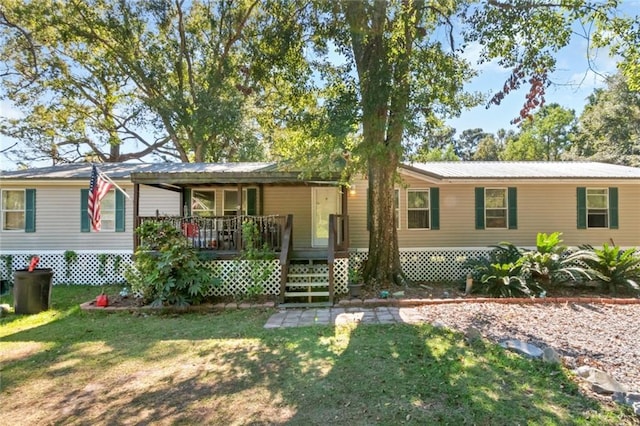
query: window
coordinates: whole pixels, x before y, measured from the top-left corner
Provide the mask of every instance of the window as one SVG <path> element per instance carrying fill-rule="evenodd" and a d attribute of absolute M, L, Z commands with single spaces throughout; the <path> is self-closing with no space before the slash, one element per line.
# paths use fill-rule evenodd
<path fill-rule="evenodd" d="M 215 204 L 216 194 L 214 190 L 194 190 L 192 193 L 192 208 L 191 208 L 193 216 L 206 217 L 212 217 L 216 215 L 216 209 Z"/>
<path fill-rule="evenodd" d="M 21 231 L 25 229 L 26 205 L 25 190 L 2 190 L 1 204 L 2 216 L 2 231 Z"/>
<path fill-rule="evenodd" d="M 608 193 L 607 189 L 598 189 L 586 188 L 586 195 L 587 219 L 587 228 L 608 228 Z"/>
<path fill-rule="evenodd" d="M 407 228 L 412 229 L 429 229 L 429 190 L 407 190 Z"/>
<path fill-rule="evenodd" d="M 476 229 L 517 229 L 518 220 L 517 203 L 517 187 L 501 188 L 493 188 L 475 187 L 475 225 Z"/>
<path fill-rule="evenodd" d="M 126 204 L 125 195 L 119 190 L 113 189 L 100 201 L 101 223 L 101 231 L 126 232 Z M 89 190 L 83 187 L 80 191 L 80 232 L 92 232 L 90 222 L 88 207 L 88 200 Z M 30 216 L 27 213 L 27 218 Z"/>
<path fill-rule="evenodd" d="M 254 215 L 259 214 L 258 210 L 258 190 L 254 187 L 247 188 L 243 188 L 242 197 L 242 210 L 241 214 Z M 236 215 L 238 206 L 238 190 L 224 190 L 223 213 L 225 215 Z"/>
<path fill-rule="evenodd" d="M 399 189 L 395 189 L 394 192 L 394 196 L 395 216 L 395 221 L 396 229 L 400 229 L 400 219 L 399 200 L 399 196 L 400 192 Z"/>
<path fill-rule="evenodd" d="M 600 228 L 618 229 L 618 187 L 600 188 L 593 188 L 577 187 L 577 229 Z"/>
<path fill-rule="evenodd" d="M 507 190 L 504 188 L 485 188 L 485 228 L 507 228 Z"/>
<path fill-rule="evenodd" d="M 111 189 L 103 198 L 100 203 L 101 225 L 101 231 L 115 231 L 116 216 L 115 199 L 115 189 Z"/>
<path fill-rule="evenodd" d="M 224 190 L 224 196 L 223 215 L 227 216 L 228 215 L 237 215 L 238 203 L 238 194 L 237 190 Z"/>

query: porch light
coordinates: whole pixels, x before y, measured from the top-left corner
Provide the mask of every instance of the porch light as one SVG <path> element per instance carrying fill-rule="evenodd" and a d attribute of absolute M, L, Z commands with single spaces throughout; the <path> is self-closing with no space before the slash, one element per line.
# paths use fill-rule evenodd
<path fill-rule="evenodd" d="M 349 190 L 349 194 L 353 196 L 356 195 L 356 185 L 351 185 L 353 186 L 350 186 Z"/>

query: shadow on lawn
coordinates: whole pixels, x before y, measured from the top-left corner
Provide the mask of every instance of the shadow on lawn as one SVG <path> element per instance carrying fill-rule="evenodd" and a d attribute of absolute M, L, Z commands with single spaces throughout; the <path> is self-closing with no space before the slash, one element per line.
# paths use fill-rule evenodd
<path fill-rule="evenodd" d="M 468 346 L 457 334 L 425 325 L 351 326 L 332 327 L 328 326 L 268 330 L 262 329 L 269 312 L 238 311 L 215 314 L 159 315 L 97 314 L 77 313 L 42 326 L 9 335 L 3 342 L 46 342 L 48 347 L 3 366 L 4 420 L 22 419 L 39 412 L 38 422 L 115 424 L 159 422 L 197 424 L 398 424 L 408 421 L 419 424 L 511 424 L 528 421 L 533 424 L 575 424 L 599 410 L 597 403 L 584 397 L 559 368 L 513 355 L 481 341 Z"/>

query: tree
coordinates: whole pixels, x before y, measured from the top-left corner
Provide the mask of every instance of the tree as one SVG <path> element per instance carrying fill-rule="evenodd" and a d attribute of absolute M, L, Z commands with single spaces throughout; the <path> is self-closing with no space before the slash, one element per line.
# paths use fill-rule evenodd
<path fill-rule="evenodd" d="M 500 153 L 503 149 L 503 145 L 497 140 L 494 135 L 488 134 L 479 141 L 476 149 L 473 155 L 472 160 L 477 161 L 498 161 Z"/>
<path fill-rule="evenodd" d="M 460 96 L 463 83 L 474 74 L 462 56 L 464 46 L 475 43 L 481 45 L 481 60 L 499 59 L 499 64 L 514 71 L 501 92 L 503 97 L 514 88 L 529 83 L 530 91 L 521 116 L 527 117 L 534 108 L 544 102 L 544 89 L 548 83 L 547 75 L 555 66 L 554 55 L 570 41 L 574 20 L 596 21 L 605 28 L 610 14 L 615 12 L 616 3 L 583 2 L 545 3 L 490 1 L 486 3 L 402 1 L 371 0 L 367 1 L 344 1 L 326 6 L 332 17 L 323 27 L 337 47 L 355 65 L 362 130 L 361 154 L 366 160 L 370 188 L 368 196 L 371 215 L 369 231 L 369 256 L 364 269 L 365 280 L 385 283 L 403 282 L 394 217 L 395 210 L 393 192 L 397 167 L 403 152 L 403 140 L 416 133 L 414 129 L 428 127 L 442 117 L 456 112 L 462 105 Z M 453 21 L 464 38 L 457 47 Z M 465 97 L 469 103 L 478 100 Z"/>
<path fill-rule="evenodd" d="M 463 160 L 471 160 L 475 153 L 481 140 L 490 135 L 479 128 L 475 128 L 473 129 L 465 129 L 456 140 L 456 154 Z"/>
<path fill-rule="evenodd" d="M 598 89 L 589 97 L 588 102 L 578 121 L 575 143 L 572 149 L 572 154 L 584 158 L 621 164 L 640 166 L 640 92 L 630 89 L 625 78 L 619 73 L 607 79 L 605 88 Z"/>
<path fill-rule="evenodd" d="M 559 161 L 562 155 L 572 145 L 571 137 L 575 127 L 575 111 L 564 108 L 557 104 L 550 104 L 544 106 L 533 115 L 531 119 L 523 122 L 520 133 L 506 144 L 502 159 L 514 161 L 520 160 L 539 161 Z"/>
<path fill-rule="evenodd" d="M 61 161 L 78 161 L 88 156 L 103 161 L 121 161 L 141 157 L 150 153 L 183 161 L 212 161 L 262 158 L 256 121 L 246 114 L 258 101 L 262 86 L 256 83 L 256 74 L 249 68 L 255 51 L 243 37 L 245 32 L 255 32 L 260 20 L 267 19 L 257 0 L 230 2 L 146 2 L 120 1 L 54 2 L 50 0 L 37 0 L 30 2 L 8 1 L 3 14 L 8 22 L 22 22 L 25 32 L 35 41 L 39 70 L 33 66 L 32 51 L 23 48 L 25 37 L 5 25 L 2 34 L 3 53 L 13 69 L 3 94 L 23 109 L 26 119 L 3 121 L 1 129 L 4 134 L 20 139 L 32 150 Z M 142 149 L 128 154 L 120 153 L 121 145 L 127 141 L 135 141 Z M 254 37 L 251 42 L 260 43 L 262 39 Z"/>
<path fill-rule="evenodd" d="M 449 144 L 444 148 L 436 148 L 429 150 L 422 150 L 417 153 L 411 157 L 411 161 L 416 162 L 448 161 L 460 161 L 460 157 L 456 156 L 455 150 L 453 144 Z"/>

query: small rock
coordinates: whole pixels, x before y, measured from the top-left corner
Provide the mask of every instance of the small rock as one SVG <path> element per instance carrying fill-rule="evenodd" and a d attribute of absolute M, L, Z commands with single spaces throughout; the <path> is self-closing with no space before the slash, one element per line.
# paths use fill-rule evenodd
<path fill-rule="evenodd" d="M 632 406 L 634 414 L 637 414 L 635 415 L 640 416 L 640 402 L 634 402 Z"/>
<path fill-rule="evenodd" d="M 482 338 L 482 334 L 481 333 L 477 328 L 473 327 L 468 327 L 465 331 L 465 336 L 468 341 L 473 341 L 478 340 Z"/>
<path fill-rule="evenodd" d="M 584 365 L 575 369 L 574 372 L 577 376 L 584 378 L 588 378 L 590 374 L 592 369 L 590 366 Z"/>
<path fill-rule="evenodd" d="M 533 358 L 538 358 L 542 357 L 543 353 L 541 349 L 536 346 L 532 345 L 528 343 L 517 340 L 507 340 L 500 343 L 502 347 Z"/>
<path fill-rule="evenodd" d="M 10 311 L 10 305 L 6 304 L 0 304 L 0 317 L 2 317 L 9 313 Z"/>
<path fill-rule="evenodd" d="M 439 320 L 435 320 L 434 322 L 433 320 L 432 326 L 435 328 L 446 328 L 447 326 L 446 324 Z"/>
<path fill-rule="evenodd" d="M 550 347 L 546 347 L 543 351 L 542 358 L 545 362 L 553 364 L 560 364 L 561 360 L 560 356 L 554 348 Z"/>
<path fill-rule="evenodd" d="M 597 393 L 602 394 L 612 394 L 616 392 L 627 392 L 624 386 L 618 382 L 611 376 L 605 372 L 597 369 L 591 369 L 590 373 L 586 380 L 592 384 L 592 390 Z"/>
<path fill-rule="evenodd" d="M 618 403 L 633 406 L 633 404 L 640 403 L 640 393 L 630 392 L 614 392 L 612 396 L 612 400 Z"/>

